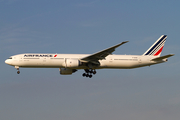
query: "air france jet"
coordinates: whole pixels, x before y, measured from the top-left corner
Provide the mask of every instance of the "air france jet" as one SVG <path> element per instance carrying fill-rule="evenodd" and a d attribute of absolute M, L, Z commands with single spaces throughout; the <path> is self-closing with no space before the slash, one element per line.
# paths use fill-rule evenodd
<path fill-rule="evenodd" d="M 58 54 L 30 53 L 20 54 L 9 57 L 5 62 L 7 64 L 13 66 L 17 69 L 17 74 L 21 73 L 20 72 L 19 69 L 20 67 L 25 68 L 59 68 L 60 74 L 63 75 L 70 75 L 78 70 L 83 69 L 85 71 L 82 75 L 83 77 L 87 77 L 91 78 L 92 76 L 96 74 L 96 69 L 129 69 L 142 67 L 167 62 L 169 57 L 173 56 L 175 54 L 164 55 L 166 56 L 160 56 L 164 46 L 167 36 L 168 35 L 163 35 L 142 55 L 114 55 L 112 54 L 115 50 L 118 47 L 128 42 L 129 41 L 125 41 L 121 43 L 93 54 Z"/>

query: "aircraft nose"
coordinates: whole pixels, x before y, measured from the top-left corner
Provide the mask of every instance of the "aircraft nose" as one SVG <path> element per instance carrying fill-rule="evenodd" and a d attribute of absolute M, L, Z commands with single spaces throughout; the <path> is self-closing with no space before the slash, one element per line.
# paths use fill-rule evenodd
<path fill-rule="evenodd" d="M 6 61 L 5 59 L 5 63 L 10 65 L 10 61 L 7 59 Z"/>

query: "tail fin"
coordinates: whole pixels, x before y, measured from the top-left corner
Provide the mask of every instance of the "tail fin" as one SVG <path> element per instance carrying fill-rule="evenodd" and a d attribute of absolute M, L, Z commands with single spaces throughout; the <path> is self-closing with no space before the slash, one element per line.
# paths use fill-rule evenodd
<path fill-rule="evenodd" d="M 164 46 L 167 36 L 168 35 L 162 35 L 150 48 L 142 55 L 156 56 L 160 56 Z"/>

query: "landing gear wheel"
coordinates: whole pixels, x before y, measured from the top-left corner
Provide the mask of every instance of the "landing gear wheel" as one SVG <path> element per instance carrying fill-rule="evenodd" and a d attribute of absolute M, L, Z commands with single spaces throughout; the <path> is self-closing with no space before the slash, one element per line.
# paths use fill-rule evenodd
<path fill-rule="evenodd" d="M 94 69 L 84 69 L 85 73 L 82 74 L 83 77 L 87 77 L 92 78 L 93 74 L 95 75 L 96 74 L 96 70 Z"/>
<path fill-rule="evenodd" d="M 92 75 L 89 75 L 89 78 L 92 78 Z"/>
<path fill-rule="evenodd" d="M 90 70 L 91 75 L 93 72 L 93 70 Z"/>
<path fill-rule="evenodd" d="M 20 74 L 19 67 L 20 66 L 15 66 L 15 67 L 17 70 L 17 74 Z"/>
<path fill-rule="evenodd" d="M 89 77 L 89 74 L 86 74 L 86 77 Z"/>
<path fill-rule="evenodd" d="M 89 73 L 90 72 L 89 69 L 84 69 L 86 73 Z"/>
<path fill-rule="evenodd" d="M 85 77 L 86 75 L 86 73 L 83 73 L 82 76 Z"/>

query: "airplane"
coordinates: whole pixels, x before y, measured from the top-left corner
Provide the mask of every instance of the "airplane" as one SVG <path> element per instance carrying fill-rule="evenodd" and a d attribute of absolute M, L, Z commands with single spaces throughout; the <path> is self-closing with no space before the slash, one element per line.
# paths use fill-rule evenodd
<path fill-rule="evenodd" d="M 13 66 L 17 69 L 17 74 L 20 74 L 19 67 L 26 68 L 59 68 L 60 74 L 63 75 L 70 75 L 78 70 L 83 69 L 84 69 L 85 72 L 81 75 L 84 77 L 88 77 L 90 78 L 97 73 L 95 69 L 130 69 L 142 67 L 146 66 L 150 66 L 156 64 L 167 62 L 169 57 L 174 56 L 174 54 L 169 54 L 164 56 L 160 56 L 164 47 L 164 45 L 166 41 L 167 35 L 163 35 L 142 55 L 116 55 L 112 54 L 115 50 L 118 47 L 130 41 L 125 41 L 121 43 L 93 54 L 61 54 L 39 53 L 27 53 L 15 55 L 10 57 L 6 60 L 5 61 L 6 64 Z"/>

